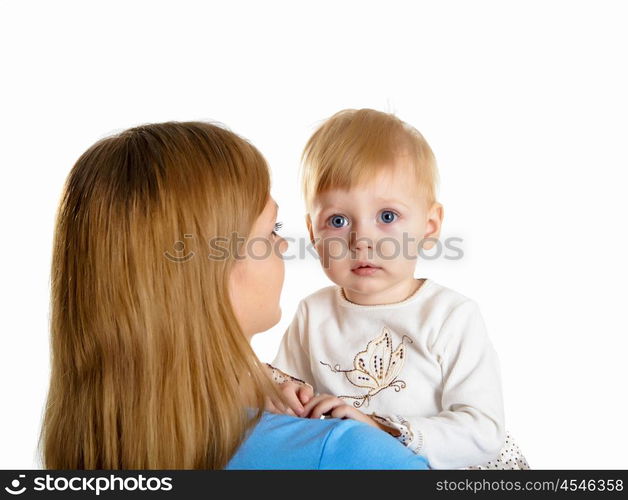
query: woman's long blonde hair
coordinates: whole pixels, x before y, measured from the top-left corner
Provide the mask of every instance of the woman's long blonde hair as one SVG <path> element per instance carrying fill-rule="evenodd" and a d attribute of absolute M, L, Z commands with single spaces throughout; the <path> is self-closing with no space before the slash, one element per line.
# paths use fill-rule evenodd
<path fill-rule="evenodd" d="M 254 222 L 263 209 L 270 193 L 269 169 L 263 157 L 251 144 L 220 126 L 198 122 L 171 122 L 137 127 L 99 141 L 81 156 L 68 176 L 57 215 L 51 273 L 51 378 L 41 437 L 43 466 L 56 469 L 152 469 L 223 468 L 238 448 L 247 430 L 259 420 L 267 392 L 275 390 L 238 324 L 229 299 L 229 275 L 234 263 L 235 250 L 223 258 L 208 258 L 210 237 L 248 236 Z M 252 417 L 246 407 L 259 409 Z"/>

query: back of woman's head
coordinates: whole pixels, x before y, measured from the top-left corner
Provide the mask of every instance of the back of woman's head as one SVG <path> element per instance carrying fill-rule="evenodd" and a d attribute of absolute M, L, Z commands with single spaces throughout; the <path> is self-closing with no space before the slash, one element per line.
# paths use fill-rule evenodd
<path fill-rule="evenodd" d="M 249 420 L 245 405 L 253 400 L 261 409 L 267 380 L 236 319 L 228 297 L 228 279 L 235 252 L 223 253 L 223 258 L 208 258 L 211 237 L 247 236 L 269 197 L 269 172 L 263 157 L 251 144 L 220 126 L 199 122 L 169 123 L 141 126 L 99 141 L 81 156 L 68 176 L 57 216 L 51 275 L 51 325 L 52 375 L 42 431 L 43 459 L 46 468 L 76 469 L 81 468 L 223 468 L 240 443 L 246 430 L 257 419 Z"/>

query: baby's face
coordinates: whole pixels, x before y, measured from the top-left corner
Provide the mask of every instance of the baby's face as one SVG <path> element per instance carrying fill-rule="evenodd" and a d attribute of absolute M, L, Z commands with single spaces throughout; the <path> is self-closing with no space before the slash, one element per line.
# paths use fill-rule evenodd
<path fill-rule="evenodd" d="M 388 303 L 403 300 L 405 291 L 410 290 L 414 283 L 414 273 L 421 242 L 425 237 L 437 238 L 441 219 L 430 217 L 432 207 L 428 206 L 409 168 L 401 167 L 382 171 L 376 178 L 348 190 L 333 189 L 323 192 L 314 200 L 308 221 L 311 235 L 327 276 L 335 283 L 343 288 L 348 299 L 363 304 Z M 442 206 L 439 213 L 442 219 Z"/>

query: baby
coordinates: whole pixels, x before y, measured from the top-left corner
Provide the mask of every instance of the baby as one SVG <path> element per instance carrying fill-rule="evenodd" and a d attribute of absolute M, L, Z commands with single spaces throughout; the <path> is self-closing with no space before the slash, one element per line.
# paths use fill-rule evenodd
<path fill-rule="evenodd" d="M 529 468 L 505 430 L 499 363 L 477 303 L 471 299 L 428 278 L 415 279 L 414 274 L 420 251 L 432 249 L 437 244 L 443 218 L 443 206 L 436 201 L 437 171 L 433 152 L 420 133 L 393 115 L 368 109 L 340 111 L 325 122 L 308 141 L 303 156 L 303 189 L 307 210 L 306 220 L 310 237 L 327 275 L 336 285 L 321 289 L 301 301 L 271 366 L 276 382 L 281 383 L 296 415 L 318 419 L 323 415 L 360 420 L 390 433 L 416 453 L 425 456 L 433 469 L 470 468 Z"/>

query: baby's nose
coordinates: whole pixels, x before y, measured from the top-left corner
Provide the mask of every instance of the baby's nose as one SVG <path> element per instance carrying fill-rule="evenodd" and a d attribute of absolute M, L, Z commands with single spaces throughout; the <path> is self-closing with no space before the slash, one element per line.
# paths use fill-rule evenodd
<path fill-rule="evenodd" d="M 359 237 L 356 235 L 353 242 L 352 246 L 355 250 L 366 249 L 372 249 L 373 247 L 373 243 L 369 238 L 365 237 Z"/>
<path fill-rule="evenodd" d="M 350 247 L 356 251 L 359 250 L 366 250 L 374 248 L 374 238 L 372 233 L 369 228 L 362 225 L 356 225 L 353 230 L 350 234 Z"/>

